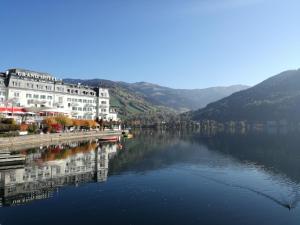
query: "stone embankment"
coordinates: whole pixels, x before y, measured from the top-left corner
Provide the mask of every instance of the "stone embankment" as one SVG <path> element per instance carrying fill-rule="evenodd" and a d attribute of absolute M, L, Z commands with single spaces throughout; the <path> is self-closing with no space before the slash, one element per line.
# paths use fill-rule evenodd
<path fill-rule="evenodd" d="M 64 133 L 44 134 L 28 135 L 24 136 L 10 137 L 6 137 L 0 138 L 0 151 L 5 150 L 16 150 L 22 148 L 33 146 L 43 145 L 47 144 L 60 142 L 65 141 L 83 140 L 88 139 L 92 139 L 99 138 L 107 136 L 112 136 L 121 135 L 121 131 L 89 131 L 87 132 Z"/>

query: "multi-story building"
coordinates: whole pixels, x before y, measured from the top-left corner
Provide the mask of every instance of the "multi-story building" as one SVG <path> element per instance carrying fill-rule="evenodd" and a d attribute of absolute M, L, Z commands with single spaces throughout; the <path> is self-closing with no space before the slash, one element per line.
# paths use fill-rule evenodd
<path fill-rule="evenodd" d="M 10 69 L 0 75 L 0 106 L 2 106 L 2 111 L 9 112 L 15 108 L 15 112 L 21 108 L 23 111 L 39 113 L 41 115 L 49 115 L 59 113 L 63 113 L 73 118 L 82 119 L 92 119 L 117 120 L 116 113 L 111 111 L 109 101 L 110 98 L 108 89 L 97 87 L 90 87 L 79 84 L 67 84 L 47 73 L 44 73 L 21 69 Z"/>

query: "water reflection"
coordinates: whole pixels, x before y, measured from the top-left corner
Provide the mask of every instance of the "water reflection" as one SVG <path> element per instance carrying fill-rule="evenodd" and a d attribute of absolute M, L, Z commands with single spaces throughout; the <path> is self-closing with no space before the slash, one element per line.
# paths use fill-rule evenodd
<path fill-rule="evenodd" d="M 285 130 L 281 130 L 261 132 L 231 132 L 184 133 L 178 132 L 156 133 L 152 131 L 144 132 L 140 134 L 139 141 L 135 143 L 131 143 L 131 151 L 122 152 L 110 162 L 110 174 L 117 174 L 128 170 L 139 173 L 154 170 L 158 170 L 180 164 L 180 171 L 186 170 L 187 176 L 191 175 L 215 182 L 216 183 L 236 189 L 241 189 L 255 194 L 265 198 L 281 206 L 290 210 L 296 208 L 300 200 L 300 153 L 299 148 L 300 144 L 299 133 L 290 133 Z M 187 169 L 184 165 L 188 165 Z"/>
<path fill-rule="evenodd" d="M 300 153 L 299 148 L 300 144 L 299 133 L 274 131 L 262 132 L 188 132 L 176 131 L 172 132 L 148 130 L 136 133 L 134 139 L 129 140 L 125 139 L 117 144 L 104 144 L 97 141 L 83 142 L 73 142 L 24 150 L 20 153 L 26 155 L 25 164 L 10 169 L 1 168 L 1 193 L 3 205 L 8 206 L 25 204 L 21 207 L 3 207 L 0 211 L 0 224 L 21 224 L 22 220 L 12 215 L 18 214 L 28 224 L 54 224 L 59 217 L 66 224 L 98 224 L 100 216 L 103 224 L 152 224 L 151 218 L 155 215 L 157 224 L 298 224 L 300 217 Z M 43 220 L 51 210 L 56 212 L 56 216 Z"/>
<path fill-rule="evenodd" d="M 80 183 L 95 182 L 101 182 L 107 180 L 108 166 L 109 159 L 113 157 L 117 151 L 118 144 L 103 144 L 95 142 L 70 143 L 40 147 L 21 151 L 26 157 L 25 165 L 16 165 L 7 170 L 7 166 L 0 167 L 1 203 L 5 206 L 15 205 L 27 203 L 39 199 L 43 199 L 51 197 L 56 190 L 60 187 L 68 185 L 79 185 Z"/>

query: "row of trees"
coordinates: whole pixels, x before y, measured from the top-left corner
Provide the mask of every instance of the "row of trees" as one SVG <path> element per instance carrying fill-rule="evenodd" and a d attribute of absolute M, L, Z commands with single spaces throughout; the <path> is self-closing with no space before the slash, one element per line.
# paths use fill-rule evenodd
<path fill-rule="evenodd" d="M 43 124 L 48 128 L 48 131 L 58 130 L 65 129 L 69 127 L 73 127 L 86 128 L 95 128 L 100 125 L 95 121 L 93 120 L 89 120 L 73 119 L 66 116 L 60 115 L 59 116 L 53 117 L 48 117 L 43 120 Z"/>
<path fill-rule="evenodd" d="M 112 128 L 116 125 L 119 125 L 120 122 L 108 121 L 103 121 L 102 119 L 98 121 L 93 120 L 73 119 L 63 115 L 59 115 L 54 117 L 46 117 L 42 123 L 44 132 L 55 132 L 64 130 L 71 127 L 75 127 L 81 129 L 86 129 L 95 128 L 99 127 L 101 130 L 105 128 Z M 18 131 L 27 131 L 30 133 L 36 133 L 40 128 L 35 124 L 25 124 L 27 123 L 16 124 L 16 121 L 12 118 L 0 118 L 0 134 L 16 132 L 14 135 L 18 135 Z"/>

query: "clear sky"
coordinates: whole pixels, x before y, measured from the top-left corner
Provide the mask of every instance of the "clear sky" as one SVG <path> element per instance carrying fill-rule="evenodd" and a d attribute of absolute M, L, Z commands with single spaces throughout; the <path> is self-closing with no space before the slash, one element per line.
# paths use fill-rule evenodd
<path fill-rule="evenodd" d="M 253 85 L 284 70 L 291 69 L 298 69 L 300 65 L 300 0 L 295 0 L 0 0 L 0 71 L 15 67 L 47 72 L 61 78 L 100 78 L 125 81 L 129 82 L 146 81 L 177 88 L 200 88 L 214 86 L 237 84 L 244 84 Z"/>

